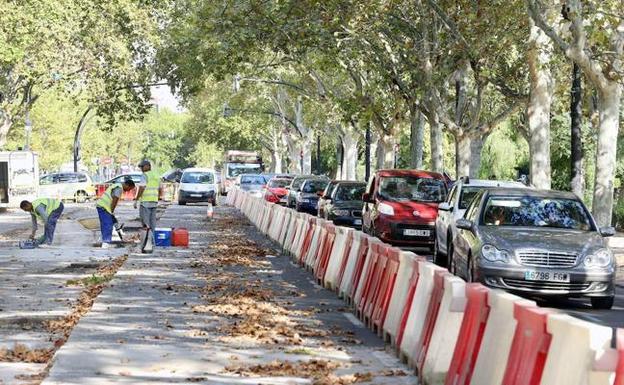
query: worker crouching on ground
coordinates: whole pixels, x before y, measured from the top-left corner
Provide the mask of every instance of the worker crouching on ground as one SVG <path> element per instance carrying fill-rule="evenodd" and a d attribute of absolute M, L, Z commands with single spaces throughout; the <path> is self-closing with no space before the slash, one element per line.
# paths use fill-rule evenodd
<path fill-rule="evenodd" d="M 57 222 L 61 215 L 64 209 L 63 203 L 59 200 L 48 198 L 40 198 L 30 202 L 26 200 L 21 202 L 20 207 L 23 211 L 30 213 L 32 221 L 32 232 L 30 238 L 34 240 L 36 245 L 44 248 L 52 244 L 55 230 Z M 38 227 L 37 222 L 39 218 L 44 224 L 44 233 L 40 238 L 35 239 L 36 232 Z"/>
<path fill-rule="evenodd" d="M 132 190 L 135 186 L 134 182 L 130 179 L 126 179 L 122 184 L 114 184 L 110 185 L 102 196 L 97 201 L 96 205 L 99 218 L 102 240 L 102 248 L 107 248 L 111 247 L 113 226 L 114 224 L 114 212 L 123 193 Z"/>
<path fill-rule="evenodd" d="M 151 163 L 147 160 L 142 160 L 138 166 L 143 173 L 143 182 L 138 189 L 134 204 L 135 210 L 139 201 L 140 203 L 140 217 L 144 227 L 148 230 L 145 241 L 147 241 L 147 236 L 149 236 L 153 245 L 153 232 L 156 227 L 156 213 L 158 204 L 160 183 L 160 177 L 156 172 L 151 170 Z"/>

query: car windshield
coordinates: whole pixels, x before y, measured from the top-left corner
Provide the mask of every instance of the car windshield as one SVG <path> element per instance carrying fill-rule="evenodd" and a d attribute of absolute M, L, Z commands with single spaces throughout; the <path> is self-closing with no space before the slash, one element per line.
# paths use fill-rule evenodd
<path fill-rule="evenodd" d="M 467 208 L 470 204 L 479 191 L 483 188 L 481 187 L 466 187 L 466 186 L 462 188 L 461 195 L 459 199 L 459 203 L 458 208 L 461 209 L 467 209 Z"/>
<path fill-rule="evenodd" d="M 306 179 L 304 178 L 295 178 L 292 183 L 291 188 L 293 190 L 297 190 L 303 183 Z"/>
<path fill-rule="evenodd" d="M 186 172 L 182 175 L 181 182 L 182 183 L 205 184 L 213 183 L 214 178 L 212 173 L 200 172 Z"/>
<path fill-rule="evenodd" d="M 366 185 L 341 185 L 337 187 L 335 195 L 335 201 L 361 201 L 366 188 Z"/>
<path fill-rule="evenodd" d="M 445 199 L 446 189 L 444 182 L 441 180 L 430 178 L 424 178 L 413 176 L 394 176 L 381 178 L 379 194 L 383 199 L 394 201 L 436 202 L 441 202 Z"/>
<path fill-rule="evenodd" d="M 572 199 L 536 197 L 527 196 L 523 197 L 514 196 L 514 197 L 494 196 L 489 198 L 483 211 L 482 224 L 489 226 L 512 226 L 535 227 L 549 227 L 590 231 L 593 226 L 588 213 L 580 201 Z"/>
<path fill-rule="evenodd" d="M 323 191 L 326 187 L 328 183 L 328 181 L 324 180 L 308 180 L 304 185 L 302 189 L 303 193 L 315 193 L 321 191 Z"/>
<path fill-rule="evenodd" d="M 241 184 L 243 184 L 264 185 L 266 182 L 263 176 L 249 176 L 249 175 L 241 177 Z"/>
<path fill-rule="evenodd" d="M 290 180 L 286 179 L 273 179 L 269 182 L 268 187 L 271 188 L 284 188 L 290 184 L 291 182 Z"/>
<path fill-rule="evenodd" d="M 260 164 L 227 164 L 227 178 L 234 178 L 240 175 L 249 174 L 256 174 L 262 171 Z"/>

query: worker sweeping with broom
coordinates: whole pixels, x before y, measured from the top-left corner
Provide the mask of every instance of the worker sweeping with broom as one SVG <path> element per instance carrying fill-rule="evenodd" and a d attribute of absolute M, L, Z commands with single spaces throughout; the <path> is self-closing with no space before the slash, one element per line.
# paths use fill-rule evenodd
<path fill-rule="evenodd" d="M 59 200 L 50 198 L 39 198 L 31 202 L 26 200 L 21 202 L 20 207 L 23 211 L 30 213 L 32 221 L 32 231 L 30 239 L 34 240 L 34 245 L 43 248 L 49 247 L 52 244 L 56 226 L 58 220 L 62 214 L 64 207 L 63 203 Z M 37 221 L 40 220 L 44 223 L 44 234 L 35 240 L 35 237 L 38 226 Z"/>
<path fill-rule="evenodd" d="M 115 221 L 114 212 L 123 193 L 131 190 L 135 188 L 135 184 L 132 180 L 128 178 L 121 184 L 116 183 L 109 186 L 104 193 L 96 203 L 100 224 L 102 240 L 101 248 L 111 248 L 113 226 Z"/>

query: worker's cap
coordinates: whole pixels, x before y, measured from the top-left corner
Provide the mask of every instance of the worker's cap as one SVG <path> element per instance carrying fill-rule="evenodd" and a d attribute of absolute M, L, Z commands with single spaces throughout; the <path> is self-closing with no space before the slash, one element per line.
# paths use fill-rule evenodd
<path fill-rule="evenodd" d="M 138 167 L 151 166 L 151 165 L 150 161 L 146 160 L 142 160 L 138 165 Z"/>

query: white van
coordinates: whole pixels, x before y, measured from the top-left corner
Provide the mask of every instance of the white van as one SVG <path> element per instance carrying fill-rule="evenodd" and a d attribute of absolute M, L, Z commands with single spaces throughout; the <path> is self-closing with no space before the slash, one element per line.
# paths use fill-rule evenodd
<path fill-rule="evenodd" d="M 5 152 L 0 152 L 0 208 L 19 207 L 21 200 L 34 200 L 39 195 L 39 178 L 38 155 L 30 151 L 9 151 Z"/>
<path fill-rule="evenodd" d="M 208 202 L 212 204 L 213 206 L 216 205 L 217 183 L 214 170 L 202 168 L 189 168 L 184 170 L 180 180 L 178 195 L 178 203 L 181 205 L 186 205 L 187 203 Z"/>

